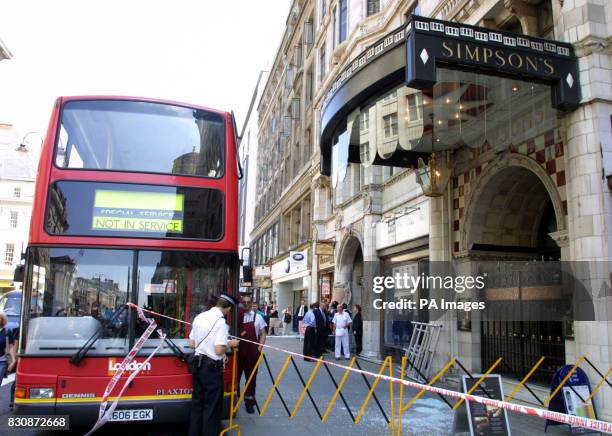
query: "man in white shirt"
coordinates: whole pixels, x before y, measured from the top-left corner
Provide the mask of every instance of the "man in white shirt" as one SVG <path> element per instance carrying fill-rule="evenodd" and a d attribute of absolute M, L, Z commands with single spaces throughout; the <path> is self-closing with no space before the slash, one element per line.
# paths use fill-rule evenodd
<path fill-rule="evenodd" d="M 247 296 L 244 301 L 244 309 L 239 309 L 238 316 L 240 338 L 245 340 L 241 341 L 238 352 L 238 370 L 237 379 L 239 383 L 243 372 L 245 379 L 245 384 L 255 369 L 255 366 L 265 343 L 266 337 L 266 329 L 267 325 L 263 317 L 257 311 L 257 304 L 250 302 Z M 245 392 L 244 398 L 246 411 L 250 414 L 254 413 L 255 399 L 255 393 L 257 374 L 256 372 Z"/>
<path fill-rule="evenodd" d="M 342 348 L 346 359 L 350 358 L 349 340 L 348 329 L 350 328 L 352 321 L 350 316 L 344 309 L 342 305 L 338 305 L 337 310 L 332 320 L 333 328 L 335 336 L 335 354 L 336 360 L 339 360 L 341 356 L 341 346 Z"/>
<path fill-rule="evenodd" d="M 221 293 L 215 307 L 195 317 L 189 337 L 189 345 L 193 347 L 198 368 L 192 376 L 193 385 L 192 402 L 189 431 L 189 436 L 216 436 L 220 432 L 223 401 L 223 369 L 226 350 L 230 347 L 234 348 L 238 346 L 238 340 L 228 340 L 228 326 L 224 318 L 236 303 L 233 297 Z"/>

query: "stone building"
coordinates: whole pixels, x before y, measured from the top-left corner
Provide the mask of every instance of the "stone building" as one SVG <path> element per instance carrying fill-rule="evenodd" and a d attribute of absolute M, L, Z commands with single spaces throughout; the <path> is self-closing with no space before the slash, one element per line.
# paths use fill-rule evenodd
<path fill-rule="evenodd" d="M 26 145 L 20 145 L 21 142 L 13 126 L 9 124 L 0 124 L 0 266 L 0 291 L 6 291 L 16 289 L 21 285 L 13 282 L 15 267 L 21 263 L 21 253 L 25 251 L 28 241 L 28 231 L 30 222 L 38 156 L 37 151 Z"/>
<path fill-rule="evenodd" d="M 585 278 L 590 289 L 605 290 L 610 287 L 612 209 L 609 180 L 612 176 L 612 4 L 605 0 L 513 0 L 484 2 L 468 0 L 321 0 L 295 1 L 260 111 L 260 126 L 269 126 L 268 135 L 259 138 L 269 149 L 261 155 L 258 226 L 254 234 L 264 238 L 255 262 L 272 266 L 270 298 L 281 300 L 282 291 L 300 289 L 308 301 L 332 299 L 362 304 L 364 312 L 364 352 L 373 356 L 391 353 L 406 346 L 410 321 L 434 321 L 426 311 L 375 310 L 372 277 L 397 274 L 428 275 L 433 261 L 452 262 L 458 270 L 473 273 L 483 260 L 490 265 L 525 264 L 526 271 L 505 270 L 505 265 L 491 272 L 506 279 L 503 288 L 533 292 L 534 307 L 543 308 L 555 297 L 549 287 L 520 281 L 536 262 L 586 261 L 600 263 Z M 485 371 L 498 354 L 508 361 L 500 372 L 511 378 L 522 377 L 541 355 L 547 358 L 535 377 L 543 393 L 555 368 L 584 356 L 605 372 L 612 358 L 612 324 L 609 291 L 595 294 L 592 319 L 491 321 L 474 312 L 468 320 L 453 310 L 434 320 L 442 327 L 432 371 L 456 355 L 473 372 Z M 295 88 L 287 89 L 292 77 L 296 36 L 305 29 L 300 20 L 314 28 L 312 46 L 301 52 L 306 71 L 313 71 L 314 84 L 302 88 L 300 119 L 292 117 Z M 304 144 L 306 131 L 312 159 L 300 160 L 300 170 L 281 177 L 296 144 Z M 595 397 L 601 418 L 612 419 L 612 392 L 608 388 Z M 290 252 L 306 253 L 307 265 L 292 277 Z M 391 289 L 386 300 L 404 299 L 405 292 Z M 426 296 L 435 290 L 421 288 L 415 294 Z M 313 89 L 312 102 L 306 100 L 305 89 Z M 591 369 L 584 367 L 593 380 L 600 380 Z M 502 303 L 510 297 L 492 293 Z M 293 128 L 286 137 L 285 122 Z"/>

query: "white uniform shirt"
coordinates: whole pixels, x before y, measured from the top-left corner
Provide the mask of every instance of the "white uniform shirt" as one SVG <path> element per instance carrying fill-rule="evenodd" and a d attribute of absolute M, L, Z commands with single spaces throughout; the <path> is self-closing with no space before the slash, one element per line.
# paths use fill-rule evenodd
<path fill-rule="evenodd" d="M 222 311 L 216 307 L 214 307 L 196 316 L 193 322 L 189 338 L 195 342 L 196 349 L 195 353 L 205 355 L 214 360 L 222 360 L 226 356 L 215 354 L 215 345 L 228 345 L 228 339 L 229 327 L 225 321 Z"/>
<path fill-rule="evenodd" d="M 341 336 L 347 333 L 348 324 L 352 322 L 350 315 L 346 311 L 341 314 L 338 312 L 336 312 L 332 320 L 336 328 L 336 336 Z"/>
<path fill-rule="evenodd" d="M 254 312 L 244 312 L 243 322 L 246 323 L 253 322 L 253 317 L 255 318 L 254 322 L 254 326 L 257 339 L 259 339 L 260 331 L 268 326 L 262 316 L 258 313 Z"/>

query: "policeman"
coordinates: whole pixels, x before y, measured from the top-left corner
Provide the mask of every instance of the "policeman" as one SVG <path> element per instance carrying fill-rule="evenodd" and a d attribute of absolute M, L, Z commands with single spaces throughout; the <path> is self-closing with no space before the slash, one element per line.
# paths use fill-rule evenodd
<path fill-rule="evenodd" d="M 189 338 L 191 347 L 195 349 L 195 356 L 198 368 L 192 376 L 193 384 L 192 402 L 189 431 L 189 436 L 215 436 L 220 433 L 222 409 L 223 405 L 223 370 L 226 350 L 230 347 L 234 348 L 238 346 L 239 340 L 228 340 L 228 327 L 224 317 L 229 313 L 236 302 L 230 295 L 221 294 L 215 306 L 207 311 L 199 314 L 194 320 Z"/>

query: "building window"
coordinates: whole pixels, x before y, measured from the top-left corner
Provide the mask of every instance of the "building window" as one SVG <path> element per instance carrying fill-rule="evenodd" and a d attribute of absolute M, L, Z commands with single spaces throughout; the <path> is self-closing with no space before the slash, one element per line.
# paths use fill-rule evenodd
<path fill-rule="evenodd" d="M 360 132 L 363 132 L 369 129 L 369 109 L 368 111 L 367 109 L 362 112 L 360 112 L 359 119 L 359 128 Z"/>
<path fill-rule="evenodd" d="M 303 55 L 302 45 L 298 44 L 294 46 L 293 60 L 293 64 L 298 70 L 302 67 Z"/>
<path fill-rule="evenodd" d="M 320 18 L 320 22 L 323 22 L 324 18 L 326 14 L 327 6 L 327 0 L 321 0 Z"/>
<path fill-rule="evenodd" d="M 314 41 L 314 26 L 312 21 L 307 21 L 304 23 L 304 27 L 303 42 L 305 45 L 312 45 Z"/>
<path fill-rule="evenodd" d="M 305 92 L 306 96 L 306 103 L 309 104 L 312 100 L 314 96 L 314 79 L 312 71 L 310 69 L 306 75 L 306 88 Z"/>
<path fill-rule="evenodd" d="M 339 43 L 343 42 L 347 37 L 347 0 L 340 0 L 340 13 Z"/>
<path fill-rule="evenodd" d="M 414 93 L 407 96 L 407 107 L 406 109 L 407 113 L 407 117 L 409 121 L 416 121 L 421 120 L 422 116 L 421 111 L 419 93 Z"/>
<path fill-rule="evenodd" d="M 380 10 L 380 0 L 367 0 L 367 16 L 369 16 L 379 12 Z"/>
<path fill-rule="evenodd" d="M 5 247 L 5 263 L 10 264 L 13 262 L 14 256 L 14 244 L 10 243 L 7 243 Z"/>
<path fill-rule="evenodd" d="M 20 198 L 21 196 L 21 188 L 19 187 L 15 187 L 14 190 L 14 195 L 13 193 L 14 198 Z"/>
<path fill-rule="evenodd" d="M 326 70 L 326 49 L 325 44 L 321 46 L 319 57 L 320 77 L 320 82 L 323 82 L 325 76 Z"/>
<path fill-rule="evenodd" d="M 293 120 L 299 120 L 300 118 L 301 99 L 299 98 L 294 98 L 292 99 L 291 108 L 291 115 Z"/>
<path fill-rule="evenodd" d="M 398 122 L 397 113 L 393 113 L 383 117 L 383 121 L 384 135 L 385 138 L 389 138 L 398 135 Z"/>
<path fill-rule="evenodd" d="M 390 92 L 383 97 L 382 101 L 384 102 L 388 102 L 396 98 L 397 98 L 397 90 L 393 90 L 395 91 Z"/>
<path fill-rule="evenodd" d="M 337 8 L 335 7 L 333 8 L 332 17 L 332 49 L 336 47 L 337 43 Z"/>
<path fill-rule="evenodd" d="M 10 227 L 13 228 L 17 228 L 18 222 L 18 212 L 16 211 L 10 211 Z"/>

